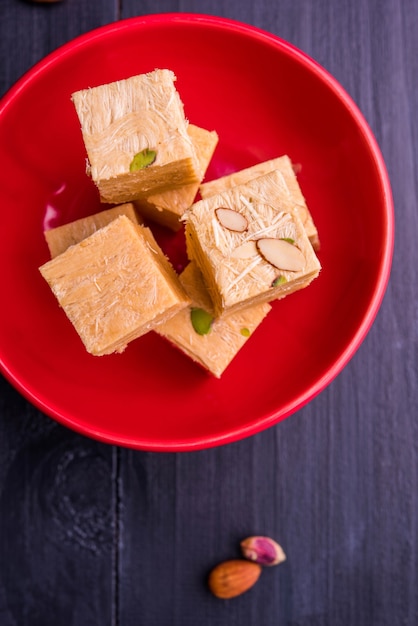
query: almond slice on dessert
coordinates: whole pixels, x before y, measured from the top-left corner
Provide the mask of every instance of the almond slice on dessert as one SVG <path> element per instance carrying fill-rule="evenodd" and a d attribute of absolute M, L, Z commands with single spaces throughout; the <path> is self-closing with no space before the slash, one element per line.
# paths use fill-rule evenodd
<path fill-rule="evenodd" d="M 266 261 L 278 269 L 297 272 L 302 271 L 306 263 L 304 255 L 298 247 L 284 239 L 267 238 L 264 238 L 257 240 L 256 245 L 259 252 Z"/>
<path fill-rule="evenodd" d="M 220 224 L 225 228 L 231 231 L 238 232 L 245 232 L 248 227 L 248 221 L 246 217 L 237 211 L 229 208 L 220 207 L 215 210 L 216 216 Z"/>
<path fill-rule="evenodd" d="M 245 242 L 233 250 L 230 257 L 237 259 L 249 259 L 257 254 L 257 249 L 255 241 L 250 240 L 250 241 Z"/>

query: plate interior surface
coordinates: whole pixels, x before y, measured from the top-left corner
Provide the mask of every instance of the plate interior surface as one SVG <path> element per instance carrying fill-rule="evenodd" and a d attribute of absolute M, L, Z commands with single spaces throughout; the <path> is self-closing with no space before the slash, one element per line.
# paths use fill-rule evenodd
<path fill-rule="evenodd" d="M 380 152 L 361 114 L 336 81 L 304 54 L 275 37 L 245 25 L 206 16 L 166 15 L 125 20 L 82 36 L 53 53 L 24 76 L 3 99 L 0 110 L 0 192 L 3 226 L 0 250 L 4 293 L 0 316 L 0 354 L 2 370 L 18 389 L 44 412 L 72 428 L 111 443 L 160 451 L 196 449 L 225 443 L 250 435 L 283 419 L 310 400 L 338 374 L 366 335 L 381 302 L 389 273 L 392 241 L 392 222 L 390 190 Z M 274 304 L 274 308 L 219 381 L 210 376 L 153 332 L 130 344 L 123 354 L 96 358 L 87 353 L 37 268 L 49 259 L 43 231 L 102 209 L 95 189 L 85 172 L 85 153 L 78 121 L 70 97 L 72 92 L 156 69 L 173 69 L 189 122 L 218 132 L 220 141 L 206 176 L 206 181 L 285 153 L 302 167 L 299 181 L 320 233 L 322 273 L 310 287 Z M 177 270 L 186 263 L 182 231 L 175 236 L 160 228 L 154 231 Z"/>

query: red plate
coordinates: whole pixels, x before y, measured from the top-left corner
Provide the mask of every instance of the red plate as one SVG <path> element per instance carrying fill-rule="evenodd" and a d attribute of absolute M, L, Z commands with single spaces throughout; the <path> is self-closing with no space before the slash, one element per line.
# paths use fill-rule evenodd
<path fill-rule="evenodd" d="M 389 276 L 392 256 L 394 220 L 390 186 L 381 153 L 364 118 L 340 85 L 318 64 L 290 44 L 256 28 L 225 19 L 200 15 L 166 14 L 127 19 L 98 29 L 65 45 L 34 66 L 0 102 L 0 193 L 3 225 L 0 252 L 4 298 L 0 312 L 0 367 L 6 377 L 37 407 L 66 426 L 106 442 L 148 450 L 177 451 L 203 448 L 234 441 L 271 426 L 303 406 L 335 378 L 358 348 L 376 316 Z M 213 378 L 153 333 L 131 343 L 123 354 L 97 358 L 88 354 L 37 269 L 49 258 L 43 230 L 101 210 L 96 190 L 85 174 L 85 154 L 78 121 L 69 95 L 75 91 L 155 69 L 173 69 L 189 121 L 219 133 L 220 142 L 205 180 L 284 154 L 303 166 L 299 180 L 320 233 L 322 275 L 308 288 L 274 304 L 273 310 L 219 380 Z M 176 267 L 185 262 L 182 234 L 157 233 Z"/>

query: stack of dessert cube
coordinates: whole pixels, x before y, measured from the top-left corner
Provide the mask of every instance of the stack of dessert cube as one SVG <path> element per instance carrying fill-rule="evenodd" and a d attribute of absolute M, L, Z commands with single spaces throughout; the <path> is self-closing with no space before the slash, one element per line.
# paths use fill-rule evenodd
<path fill-rule="evenodd" d="M 202 182 L 219 140 L 216 131 L 203 129 L 188 122 L 172 70 L 158 70 L 74 93 L 72 99 L 80 124 L 87 156 L 87 173 L 97 188 L 102 202 L 108 205 L 104 210 L 45 232 L 51 259 L 38 268 L 90 354 L 97 356 L 123 352 L 128 343 L 151 331 L 158 333 L 215 376 L 219 378 L 271 309 L 271 303 L 309 285 L 320 272 L 318 233 L 302 193 L 289 157 L 284 155 L 208 182 Z M 184 228 L 189 263 L 179 276 L 151 232 L 153 222 L 175 231 Z"/>

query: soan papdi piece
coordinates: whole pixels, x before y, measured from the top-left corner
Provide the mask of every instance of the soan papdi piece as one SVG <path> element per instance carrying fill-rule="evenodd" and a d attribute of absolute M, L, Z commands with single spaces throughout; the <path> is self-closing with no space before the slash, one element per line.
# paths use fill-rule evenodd
<path fill-rule="evenodd" d="M 270 310 L 271 306 L 266 303 L 259 304 L 233 314 L 215 318 L 212 303 L 207 293 L 202 276 L 194 262 L 188 264 L 180 276 L 180 280 L 185 290 L 192 300 L 191 305 L 178 313 L 167 321 L 156 328 L 156 332 L 164 337 L 188 356 L 215 376 L 219 378 L 251 336 Z"/>
<path fill-rule="evenodd" d="M 73 93 L 72 97 L 81 125 L 82 134 L 88 158 L 88 171 L 99 190 L 103 202 L 118 203 L 130 201 L 142 196 L 179 187 L 199 180 L 195 149 L 187 131 L 188 123 L 185 118 L 183 104 L 174 84 L 176 78 L 172 70 L 158 69 L 152 72 Z"/>
<path fill-rule="evenodd" d="M 196 202 L 182 217 L 186 224 L 186 244 L 189 258 L 196 262 L 201 271 L 218 315 L 227 310 L 231 312 L 248 306 L 281 298 L 308 285 L 320 272 L 320 263 L 307 236 L 301 220 L 288 201 L 287 194 L 283 195 L 283 178 L 280 172 L 274 171 L 245 184 L 233 187 L 221 193 Z"/>
<path fill-rule="evenodd" d="M 144 334 L 188 305 L 190 301 L 186 295 L 171 265 L 158 246 L 149 228 L 134 224 L 127 216 L 122 215 L 79 243 L 71 246 L 64 252 L 39 268 L 64 311 L 74 326 L 89 353 L 97 356 L 123 351 L 129 342 Z"/>
<path fill-rule="evenodd" d="M 317 229 L 303 195 L 290 159 L 287 155 L 283 155 L 274 159 L 259 163 L 253 166 L 208 182 L 201 185 L 199 189 L 202 198 L 206 198 L 237 185 L 244 184 L 255 178 L 276 170 L 280 173 L 282 185 L 282 198 L 292 205 L 293 211 L 297 213 L 301 220 L 304 226 L 312 245 L 317 252 L 321 246 Z"/>
<path fill-rule="evenodd" d="M 199 182 L 185 185 L 177 189 L 164 192 L 152 195 L 146 198 L 138 199 L 135 203 L 142 215 L 177 232 L 181 226 L 180 218 L 191 205 L 194 201 L 199 188 L 199 184 L 203 179 L 218 142 L 218 136 L 216 131 L 209 131 L 191 124 L 187 127 L 189 135 L 195 147 L 198 164 L 198 172 Z"/>
<path fill-rule="evenodd" d="M 78 243 L 109 223 L 117 217 L 124 214 L 137 224 L 142 223 L 132 203 L 126 203 L 117 206 L 57 227 L 44 232 L 45 238 L 52 258 L 59 255 L 72 245 Z"/>

